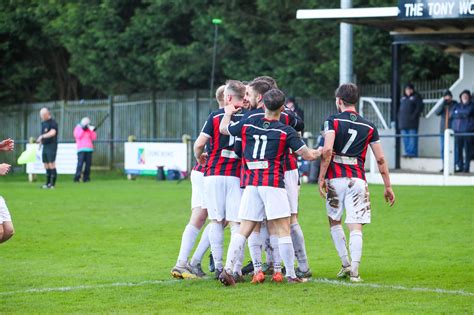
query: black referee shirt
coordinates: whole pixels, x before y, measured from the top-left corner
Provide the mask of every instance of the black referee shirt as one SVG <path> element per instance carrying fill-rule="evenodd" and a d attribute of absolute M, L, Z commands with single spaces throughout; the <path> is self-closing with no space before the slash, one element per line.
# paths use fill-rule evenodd
<path fill-rule="evenodd" d="M 46 138 L 48 139 L 43 139 L 42 142 L 44 145 L 53 144 L 57 144 L 58 126 L 55 120 L 51 119 L 44 121 L 41 124 L 41 134 L 45 134 L 49 132 L 49 131 L 53 129 L 56 130 L 56 134 L 54 137 Z"/>

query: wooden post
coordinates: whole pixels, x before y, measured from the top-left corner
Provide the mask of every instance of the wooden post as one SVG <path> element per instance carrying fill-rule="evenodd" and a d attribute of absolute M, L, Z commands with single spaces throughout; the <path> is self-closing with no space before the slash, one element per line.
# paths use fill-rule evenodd
<path fill-rule="evenodd" d="M 152 92 L 152 103 L 151 114 L 152 118 L 151 123 L 152 133 L 152 137 L 153 139 L 157 139 L 157 107 L 156 96 L 156 92 L 154 89 Z"/>
<path fill-rule="evenodd" d="M 37 178 L 36 174 L 28 174 L 28 179 L 30 183 L 35 182 Z M 29 143 L 32 144 L 34 144 L 36 141 L 36 139 L 32 137 L 29 138 Z M 26 145 L 25 143 L 25 147 L 26 149 Z"/>
<path fill-rule="evenodd" d="M 190 135 L 184 134 L 182 137 L 182 142 L 186 144 L 187 148 L 187 165 L 186 176 L 189 177 L 191 170 L 193 166 L 192 164 L 192 160 L 194 155 L 192 151 L 193 151 L 191 137 Z"/>

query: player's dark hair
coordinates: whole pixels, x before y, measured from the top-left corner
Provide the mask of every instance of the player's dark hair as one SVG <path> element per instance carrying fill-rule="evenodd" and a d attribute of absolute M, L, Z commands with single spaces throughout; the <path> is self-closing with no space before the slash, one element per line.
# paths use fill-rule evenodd
<path fill-rule="evenodd" d="M 244 84 L 240 81 L 236 80 L 228 80 L 226 83 L 225 93 L 234 95 L 235 96 L 239 99 L 243 99 L 245 95 L 246 88 Z"/>
<path fill-rule="evenodd" d="M 253 81 L 264 81 L 268 83 L 274 89 L 278 89 L 278 87 L 276 81 L 276 80 L 269 76 L 260 76 L 255 78 L 254 77 Z"/>
<path fill-rule="evenodd" d="M 336 90 L 335 93 L 335 98 L 339 98 L 343 101 L 345 105 L 356 105 L 359 99 L 359 93 L 358 88 L 355 84 L 351 83 L 341 84 Z"/>
<path fill-rule="evenodd" d="M 250 81 L 249 86 L 261 95 L 263 96 L 265 93 L 272 89 L 272 86 L 267 82 L 263 80 L 255 80 L 251 82 Z"/>
<path fill-rule="evenodd" d="M 280 109 L 285 103 L 285 95 L 281 90 L 277 89 L 271 89 L 263 95 L 263 101 L 266 108 L 271 111 L 276 111 Z"/>

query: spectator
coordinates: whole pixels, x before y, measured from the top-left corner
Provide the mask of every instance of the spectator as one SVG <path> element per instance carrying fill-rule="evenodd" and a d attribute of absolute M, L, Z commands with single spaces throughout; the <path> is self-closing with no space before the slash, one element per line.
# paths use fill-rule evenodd
<path fill-rule="evenodd" d="M 423 111 L 423 101 L 421 96 L 416 92 L 413 84 L 407 83 L 404 89 L 404 95 L 401 99 L 398 117 L 399 127 L 401 131 L 402 135 L 414 135 L 418 133 L 419 123 L 420 117 Z M 418 157 L 418 137 L 414 136 L 410 136 L 408 137 L 403 137 L 405 157 Z"/>
<path fill-rule="evenodd" d="M 83 176 L 83 182 L 90 182 L 90 170 L 92 162 L 92 154 L 94 149 L 93 144 L 97 137 L 94 127 L 90 125 L 90 120 L 88 117 L 84 117 L 79 124 L 75 127 L 74 132 L 74 136 L 76 141 L 78 152 L 78 162 L 74 179 L 74 182 L 79 182 L 80 180 L 84 164 L 85 166 Z"/>
<path fill-rule="evenodd" d="M 471 94 L 469 90 L 463 90 L 460 95 L 460 102 L 455 105 L 452 110 L 452 128 L 455 133 L 467 133 L 474 132 L 474 105 L 471 100 Z M 455 155 L 456 172 L 469 172 L 472 141 L 471 137 L 463 136 L 455 136 Z"/>
<path fill-rule="evenodd" d="M 286 107 L 288 109 L 295 113 L 304 121 L 304 112 L 298 105 L 295 98 L 293 97 L 288 97 Z"/>
<path fill-rule="evenodd" d="M 453 100 L 452 94 L 448 89 L 444 93 L 444 98 L 443 105 L 438 107 L 436 111 L 436 115 L 440 117 L 440 130 L 441 136 L 440 135 L 441 158 L 444 162 L 444 134 L 445 130 L 452 127 L 452 120 L 451 113 L 457 102 Z M 443 168 L 442 168 L 440 172 L 443 172 Z"/>

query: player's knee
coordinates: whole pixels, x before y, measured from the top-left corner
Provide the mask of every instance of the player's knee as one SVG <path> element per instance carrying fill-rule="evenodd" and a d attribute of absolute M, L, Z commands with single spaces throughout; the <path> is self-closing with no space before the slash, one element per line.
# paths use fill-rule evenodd
<path fill-rule="evenodd" d="M 341 225 L 341 221 L 335 220 L 331 219 L 333 218 L 328 217 L 329 224 L 331 227 L 337 225 Z"/>

